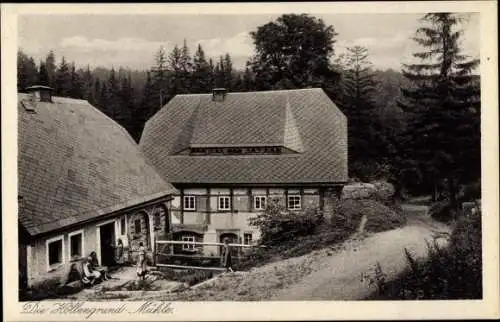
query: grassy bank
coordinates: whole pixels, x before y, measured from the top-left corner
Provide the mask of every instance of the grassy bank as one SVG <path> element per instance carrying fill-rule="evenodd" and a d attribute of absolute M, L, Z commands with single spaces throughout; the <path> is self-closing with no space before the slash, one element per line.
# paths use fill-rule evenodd
<path fill-rule="evenodd" d="M 408 264 L 407 270 L 394 280 L 386 283 L 379 283 L 379 290 L 371 295 L 367 300 L 397 300 L 458 299 L 482 299 L 482 273 L 481 212 L 461 216 L 458 221 L 453 232 L 449 238 L 449 247 L 443 248 L 436 243 L 428 243 L 429 256 L 427 261 L 415 261 L 407 251 L 406 256 Z"/>

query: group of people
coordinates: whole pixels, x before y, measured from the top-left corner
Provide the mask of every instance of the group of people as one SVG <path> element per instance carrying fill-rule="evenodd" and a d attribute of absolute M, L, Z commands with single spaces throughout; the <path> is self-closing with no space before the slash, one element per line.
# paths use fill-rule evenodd
<path fill-rule="evenodd" d="M 96 252 L 91 252 L 89 256 L 83 260 L 83 277 L 84 281 L 88 282 L 92 285 L 97 282 L 101 282 L 112 278 L 108 272 L 107 267 L 100 266 L 97 257 Z M 145 279 L 147 272 L 147 264 L 146 249 L 142 242 L 140 242 L 138 251 L 137 272 L 137 276 L 142 279 Z M 229 245 L 229 239 L 225 238 L 223 242 L 221 258 L 221 265 L 225 268 L 227 272 L 233 272 L 232 265 L 232 260 L 231 249 Z"/>

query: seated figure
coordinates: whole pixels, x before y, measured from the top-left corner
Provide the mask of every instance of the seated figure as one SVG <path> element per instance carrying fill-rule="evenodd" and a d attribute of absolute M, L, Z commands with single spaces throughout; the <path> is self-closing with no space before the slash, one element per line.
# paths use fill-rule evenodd
<path fill-rule="evenodd" d="M 108 273 L 108 271 L 107 267 L 103 266 L 100 266 L 98 261 L 96 253 L 93 250 L 90 255 L 89 257 L 92 270 L 97 271 L 101 274 L 104 280 L 107 280 L 111 278 Z"/>
<path fill-rule="evenodd" d="M 92 258 L 89 256 L 83 263 L 83 274 L 82 281 L 83 283 L 93 285 L 95 282 L 102 281 L 102 274 L 98 271 L 93 269 L 92 266 L 91 262 Z"/>

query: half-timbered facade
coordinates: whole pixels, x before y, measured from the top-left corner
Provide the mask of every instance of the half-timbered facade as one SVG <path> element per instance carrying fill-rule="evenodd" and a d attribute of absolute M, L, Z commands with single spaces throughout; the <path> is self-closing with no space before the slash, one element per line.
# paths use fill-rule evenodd
<path fill-rule="evenodd" d="M 259 238 L 259 231 L 249 225 L 248 218 L 264 210 L 268 200 L 275 199 L 291 210 L 299 210 L 309 207 L 318 207 L 329 211 L 347 179 L 347 119 L 321 89 L 312 89 L 235 93 L 228 93 L 223 89 L 217 89 L 211 94 L 199 94 L 177 95 L 147 122 L 140 143 L 140 148 L 143 154 L 165 180 L 172 182 L 179 192 L 172 199 L 171 216 L 171 230 L 175 239 L 185 241 L 220 242 L 225 236 L 238 243 L 251 243 Z M 209 255 L 218 251 L 216 246 L 197 247 L 187 244 L 177 246 L 177 251 L 188 253 L 202 252 Z"/>

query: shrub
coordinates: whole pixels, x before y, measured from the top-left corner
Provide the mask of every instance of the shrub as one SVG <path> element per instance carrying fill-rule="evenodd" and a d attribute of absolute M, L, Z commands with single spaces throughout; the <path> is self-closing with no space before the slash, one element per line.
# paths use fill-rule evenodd
<path fill-rule="evenodd" d="M 455 217 L 453 208 L 449 200 L 448 199 L 444 199 L 433 203 L 429 208 L 429 212 L 432 218 L 438 221 L 444 222 L 448 222 L 449 221 L 453 218 Z"/>
<path fill-rule="evenodd" d="M 404 217 L 389 207 L 377 201 L 369 199 L 354 200 L 353 199 L 342 200 L 339 207 L 337 216 L 335 218 L 335 224 L 339 225 L 337 221 L 341 220 L 340 224 L 344 227 L 349 227 L 352 229 L 357 229 L 363 215 L 366 215 L 368 220 L 365 227 L 365 230 L 371 232 L 379 232 L 401 227 L 406 221 L 405 217 Z"/>
<path fill-rule="evenodd" d="M 281 242 L 290 240 L 299 236 L 303 236 L 312 234 L 318 226 L 324 222 L 324 218 L 323 213 L 316 208 L 307 209 L 298 211 L 290 212 L 283 206 L 275 202 L 269 202 L 265 211 L 250 219 L 250 224 L 258 228 L 261 233 L 261 242 L 265 244 L 275 244 Z"/>

